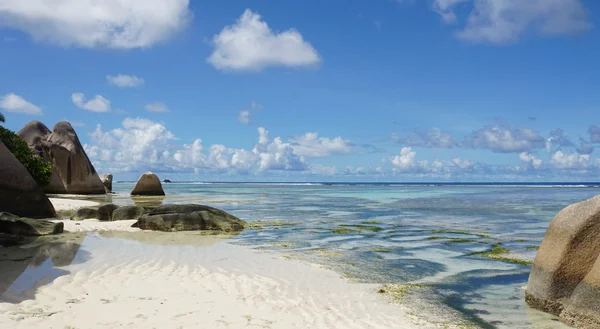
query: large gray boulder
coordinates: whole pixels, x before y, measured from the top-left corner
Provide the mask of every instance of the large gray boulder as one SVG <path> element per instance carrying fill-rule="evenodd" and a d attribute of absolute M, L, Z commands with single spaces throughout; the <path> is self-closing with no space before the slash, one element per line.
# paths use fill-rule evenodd
<path fill-rule="evenodd" d="M 33 218 L 52 218 L 56 216 L 55 210 L 51 202 L 21 162 L 15 158 L 13 154 L 8 150 L 4 144 L 0 140 L 0 211 L 10 212 L 19 216 L 23 216 Z"/>
<path fill-rule="evenodd" d="M 113 211 L 111 221 L 129 220 L 138 219 L 146 213 L 145 207 L 137 206 L 122 206 Z"/>
<path fill-rule="evenodd" d="M 61 222 L 55 222 L 39 219 L 24 218 L 5 212 L 0 212 L 0 233 L 3 233 L 11 235 L 24 236 L 40 236 L 63 233 L 64 224 Z"/>
<path fill-rule="evenodd" d="M 113 176 L 112 174 L 102 174 L 101 176 L 100 174 L 100 179 L 103 184 L 105 187 L 106 192 L 108 193 L 112 192 L 112 188 Z"/>
<path fill-rule="evenodd" d="M 119 208 L 117 205 L 112 204 L 108 204 L 98 208 L 98 215 L 97 219 L 101 221 L 112 221 L 113 213 L 115 210 Z"/>
<path fill-rule="evenodd" d="M 75 213 L 70 219 L 73 220 L 80 221 L 78 220 L 91 219 L 95 219 L 99 218 L 98 209 L 94 208 L 79 208 Z"/>
<path fill-rule="evenodd" d="M 235 232 L 242 231 L 246 224 L 244 221 L 224 211 L 211 207 L 200 205 L 189 204 L 187 205 L 163 205 L 156 208 L 147 215 L 142 216 L 135 225 L 142 230 L 173 231 L 184 231 L 205 230 L 227 232 Z"/>
<path fill-rule="evenodd" d="M 136 186 L 134 188 L 131 193 L 131 195 L 150 196 L 164 196 L 165 194 L 160 181 L 157 175 L 156 175 L 151 172 L 146 173 L 141 175 L 137 182 Z"/>
<path fill-rule="evenodd" d="M 51 182 L 42 188 L 46 193 L 67 194 L 104 194 L 105 190 L 104 186 L 84 150 L 74 129 L 68 122 L 64 121 L 58 122 L 50 134 L 48 128 L 38 121 L 31 121 L 23 128 L 17 134 L 27 141 L 30 147 L 47 160 L 51 162 L 53 167 L 53 172 Z"/>
<path fill-rule="evenodd" d="M 598 326 L 576 326 L 580 328 L 600 328 L 600 308 L 596 297 L 600 297 L 600 265 L 596 265 L 600 254 L 600 196 L 595 197 L 566 207 L 557 214 L 550 225 L 534 261 L 526 292 L 526 302 L 533 307 L 559 316 L 564 321 L 570 323 L 593 323 L 597 321 Z"/>

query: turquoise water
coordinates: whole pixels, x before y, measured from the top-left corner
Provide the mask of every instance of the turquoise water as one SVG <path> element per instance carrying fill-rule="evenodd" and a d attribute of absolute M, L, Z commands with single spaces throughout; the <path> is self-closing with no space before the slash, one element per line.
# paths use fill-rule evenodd
<path fill-rule="evenodd" d="M 524 304 L 524 292 L 530 269 L 526 261 L 532 261 L 551 219 L 564 206 L 600 194 L 599 188 L 537 186 L 461 186 L 344 185 L 206 184 L 165 184 L 168 197 L 162 201 L 170 203 L 200 202 L 224 209 L 256 225 L 234 238 L 231 242 L 259 249 L 283 251 L 287 256 L 325 265 L 354 281 L 382 284 L 403 284 L 410 288 L 397 302 L 412 306 L 420 316 L 441 324 L 458 322 L 484 328 L 559 328 L 564 327 L 550 316 L 530 309 Z M 508 260 L 491 259 L 477 253 L 487 252 L 495 248 L 505 248 L 509 253 L 500 255 Z M 115 186 L 117 192 L 126 193 L 133 188 L 133 184 L 122 183 Z"/>
<path fill-rule="evenodd" d="M 253 224 L 229 242 L 262 250 L 282 252 L 284 256 L 323 265 L 356 282 L 402 285 L 403 294 L 395 296 L 395 301 L 412 308 L 417 316 L 441 325 L 461 323 L 467 328 L 566 328 L 551 316 L 528 308 L 524 302 L 524 292 L 530 269 L 527 263 L 533 259 L 551 219 L 564 206 L 600 194 L 600 189 L 575 187 L 479 186 L 325 185 L 245 184 L 187 184 L 173 183 L 163 185 L 168 196 L 163 199 L 147 198 L 131 198 L 126 195 L 133 187 L 134 183 L 115 183 L 114 188 L 118 194 L 101 200 L 118 204 L 201 203 L 221 208 Z M 490 259 L 483 254 L 496 248 L 504 248 L 503 259 Z"/>

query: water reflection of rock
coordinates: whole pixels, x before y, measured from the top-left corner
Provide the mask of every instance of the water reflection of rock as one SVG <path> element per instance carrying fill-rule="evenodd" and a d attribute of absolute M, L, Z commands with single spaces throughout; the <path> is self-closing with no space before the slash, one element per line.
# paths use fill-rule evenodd
<path fill-rule="evenodd" d="M 58 237 L 41 237 L 24 241 L 19 244 L 12 244 L 12 246 L 0 248 L 0 296 L 4 297 L 5 293 L 21 275 L 29 269 L 35 269 L 39 267 L 49 259 L 53 268 L 58 268 L 67 266 L 73 263 L 77 254 L 77 261 L 82 262 L 89 259 L 89 254 L 83 250 L 78 253 L 80 245 L 86 234 L 66 234 Z M 50 275 L 50 281 L 69 272 L 62 270 L 60 271 L 55 271 Z M 7 245 L 5 241 L 10 241 L 14 242 L 14 239 L 10 239 L 5 236 L 0 236 L 0 245 Z M 36 285 L 32 283 L 31 287 L 35 289 Z"/>
<path fill-rule="evenodd" d="M 165 198 L 165 196 L 131 196 L 133 203 L 137 206 L 152 208 L 162 205 Z"/>

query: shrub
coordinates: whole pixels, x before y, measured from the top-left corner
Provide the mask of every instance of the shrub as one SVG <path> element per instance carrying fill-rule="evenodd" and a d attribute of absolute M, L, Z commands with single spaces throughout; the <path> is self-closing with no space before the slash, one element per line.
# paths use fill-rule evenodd
<path fill-rule="evenodd" d="M 0 126 L 0 139 L 11 152 L 25 167 L 37 183 L 41 186 L 49 184 L 51 179 L 52 171 L 52 164 L 33 152 L 22 138 L 13 132 L 5 128 Z"/>

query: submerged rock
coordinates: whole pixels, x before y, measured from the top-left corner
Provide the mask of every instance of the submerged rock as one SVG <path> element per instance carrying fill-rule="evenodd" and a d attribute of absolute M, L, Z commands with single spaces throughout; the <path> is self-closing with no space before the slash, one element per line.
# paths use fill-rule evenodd
<path fill-rule="evenodd" d="M 559 212 L 551 223 L 548 229 L 534 261 L 526 292 L 526 301 L 530 306 L 559 316 L 562 321 L 575 325 L 579 328 L 596 328 L 600 327 L 600 271 L 600 195 L 585 201 L 570 205 Z"/>
<path fill-rule="evenodd" d="M 0 212 L 0 233 L 21 236 L 40 236 L 63 233 L 64 224 L 61 222 L 53 222 L 40 219 L 22 218 L 12 214 L 4 212 Z"/>
<path fill-rule="evenodd" d="M 208 206 L 189 204 L 187 205 L 165 205 L 157 207 L 147 215 L 142 216 L 136 224 L 136 227 L 145 230 L 172 231 L 182 231 L 205 230 L 228 232 L 234 232 L 243 230 L 246 224 L 244 221 L 224 211 Z"/>
<path fill-rule="evenodd" d="M 156 175 L 151 172 L 146 173 L 141 175 L 141 176 L 138 180 L 136 185 L 132 191 L 130 195 L 151 196 L 164 196 L 165 194 L 160 181 L 157 175 Z"/>
<path fill-rule="evenodd" d="M 40 187 L 20 161 L 16 159 L 12 153 L 8 150 L 4 144 L 0 141 L 0 210 L 12 213 L 21 216 L 36 218 L 51 218 L 57 216 L 54 207 Z"/>
<path fill-rule="evenodd" d="M 111 193 L 112 191 L 112 187 L 113 175 L 111 174 L 102 174 L 100 177 L 100 179 L 105 188 L 105 189 L 107 193 Z"/>
<path fill-rule="evenodd" d="M 51 182 L 42 189 L 47 193 L 66 194 L 105 194 L 105 188 L 83 148 L 75 131 L 69 122 L 64 121 L 56 123 L 53 130 L 50 134 L 49 129 L 39 121 L 31 121 L 22 129 L 17 134 L 27 141 L 28 145 L 41 156 L 52 163 L 52 175 Z"/>
<path fill-rule="evenodd" d="M 112 219 L 113 221 L 138 219 L 146 213 L 146 208 L 139 206 L 124 206 L 116 209 L 112 214 Z"/>

